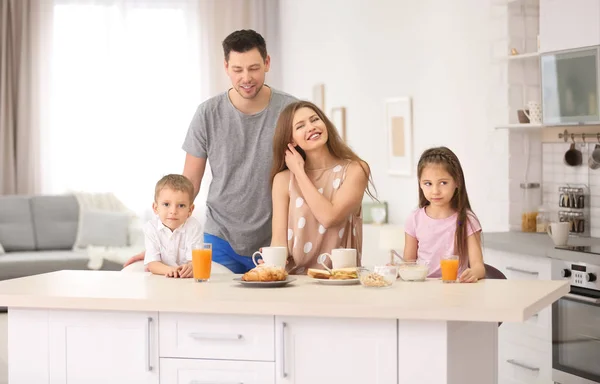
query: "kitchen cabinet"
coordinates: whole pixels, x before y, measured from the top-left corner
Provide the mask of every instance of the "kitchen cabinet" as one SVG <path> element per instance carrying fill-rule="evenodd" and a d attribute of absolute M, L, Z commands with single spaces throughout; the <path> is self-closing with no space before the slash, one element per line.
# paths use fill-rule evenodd
<path fill-rule="evenodd" d="M 48 355 L 49 367 L 49 384 L 101 384 L 118 382 L 132 384 L 159 384 L 158 337 L 158 314 L 153 312 L 111 312 L 103 313 L 83 311 L 50 311 L 48 315 L 48 348 L 54 352 Z"/>
<path fill-rule="evenodd" d="M 498 373 L 499 377 L 498 384 L 552 384 L 552 347 L 551 306 L 539 312 L 523 323 L 504 323 L 500 326 L 498 334 Z M 484 248 L 484 259 L 486 263 L 495 267 L 504 273 L 507 279 L 522 280 L 551 280 L 551 262 L 548 258 L 511 253 L 489 248 Z"/>
<path fill-rule="evenodd" d="M 226 384 L 230 383 L 257 384 L 275 384 L 275 368 L 273 362 L 235 361 L 161 358 L 160 363 L 160 384 Z"/>
<path fill-rule="evenodd" d="M 276 384 L 326 384 L 335 383 L 358 384 L 366 383 L 373 384 L 397 384 L 397 324 L 395 320 L 335 319 L 329 318 L 287 317 L 276 317 Z"/>
<path fill-rule="evenodd" d="M 596 0 L 540 0 L 540 52 L 550 52 L 591 46 L 596 45 L 600 45 L 600 1 Z"/>

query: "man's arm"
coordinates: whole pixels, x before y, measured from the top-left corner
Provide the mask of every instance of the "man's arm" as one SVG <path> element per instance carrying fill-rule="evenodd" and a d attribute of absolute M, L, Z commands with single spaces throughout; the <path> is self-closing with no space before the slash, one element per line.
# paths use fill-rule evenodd
<path fill-rule="evenodd" d="M 202 179 L 205 171 L 206 163 L 206 158 L 200 158 L 193 156 L 187 153 L 186 156 L 184 166 L 183 175 L 189 179 L 192 183 L 194 187 L 194 195 L 192 201 L 194 201 L 200 189 Z"/>

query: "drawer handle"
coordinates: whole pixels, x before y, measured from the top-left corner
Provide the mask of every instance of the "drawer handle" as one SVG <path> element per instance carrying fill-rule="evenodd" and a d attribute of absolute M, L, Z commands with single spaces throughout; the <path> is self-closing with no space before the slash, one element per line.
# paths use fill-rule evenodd
<path fill-rule="evenodd" d="M 188 384 L 245 384 L 242 382 L 226 382 L 208 381 L 203 381 L 193 380 Z"/>
<path fill-rule="evenodd" d="M 533 275 L 539 275 L 539 272 L 525 270 L 509 266 L 505 269 L 512 271 L 526 274 Z"/>
<path fill-rule="evenodd" d="M 195 332 L 193 333 L 189 333 L 189 336 L 194 339 L 199 340 L 242 340 L 244 335 L 240 334 L 219 334 L 203 333 L 199 333 Z"/>
<path fill-rule="evenodd" d="M 153 320 L 152 317 L 147 317 L 147 324 L 146 328 L 147 332 L 146 343 L 147 363 L 146 367 L 147 371 L 152 371 L 153 369 L 152 365 L 151 364 L 151 350 L 150 352 L 151 344 L 150 340 L 151 338 L 151 324 Z"/>
<path fill-rule="evenodd" d="M 245 384 L 242 382 L 230 382 L 204 381 L 193 380 L 188 384 Z"/>
<path fill-rule="evenodd" d="M 282 322 L 281 339 L 281 373 L 283 378 L 287 378 L 286 365 L 285 358 L 286 354 L 285 345 L 285 340 L 287 323 L 286 322 Z"/>
<path fill-rule="evenodd" d="M 508 363 L 531 371 L 538 372 L 540 371 L 540 368 L 534 367 L 528 365 L 517 361 L 513 359 L 506 360 Z"/>

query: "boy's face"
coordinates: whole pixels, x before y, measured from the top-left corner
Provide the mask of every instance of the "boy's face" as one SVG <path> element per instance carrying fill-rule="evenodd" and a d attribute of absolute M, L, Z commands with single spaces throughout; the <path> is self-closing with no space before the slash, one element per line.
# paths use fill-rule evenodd
<path fill-rule="evenodd" d="M 264 61 L 257 47 L 251 50 L 243 53 L 231 51 L 229 55 L 229 60 L 224 63 L 227 74 L 231 81 L 232 85 L 239 95 L 245 99 L 252 99 L 257 96 L 264 84 L 266 71 L 268 73 L 270 66 L 270 58 L 268 55 Z"/>
<path fill-rule="evenodd" d="M 194 206 L 191 202 L 190 196 L 186 192 L 178 191 L 168 188 L 162 188 L 159 193 L 156 200 L 153 204 L 153 212 L 158 215 L 163 224 L 172 230 L 174 230 L 184 224 L 193 212 Z"/>

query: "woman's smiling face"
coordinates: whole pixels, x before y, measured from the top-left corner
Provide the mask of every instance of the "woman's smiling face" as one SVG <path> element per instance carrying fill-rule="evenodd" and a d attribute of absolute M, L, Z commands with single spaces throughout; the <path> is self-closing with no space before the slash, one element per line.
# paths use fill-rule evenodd
<path fill-rule="evenodd" d="M 301 148 L 305 151 L 309 151 L 322 146 L 326 144 L 328 139 L 328 132 L 325 124 L 315 111 L 308 107 L 304 107 L 297 110 L 294 115 L 292 126 L 292 144 Z"/>

